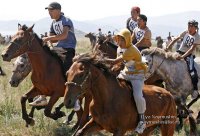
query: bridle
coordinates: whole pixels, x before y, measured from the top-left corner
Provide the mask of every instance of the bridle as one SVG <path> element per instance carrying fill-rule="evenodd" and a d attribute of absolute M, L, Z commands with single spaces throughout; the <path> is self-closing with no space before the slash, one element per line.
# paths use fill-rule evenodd
<path fill-rule="evenodd" d="M 152 62 L 149 66 L 149 70 L 150 76 L 149 74 L 148 78 L 145 79 L 147 79 L 153 76 L 156 72 L 161 66 L 165 60 L 167 58 L 164 57 L 161 62 L 157 67 L 156 69 L 155 67 L 155 70 L 151 72 L 152 66 L 153 68 L 153 64 L 154 60 L 153 62 L 154 57 L 154 53 L 156 49 L 151 53 L 152 58 Z"/>
<path fill-rule="evenodd" d="M 85 94 L 89 87 L 86 85 L 87 80 L 88 80 L 91 75 L 91 72 L 89 68 L 88 72 L 85 77 L 81 83 L 71 82 L 73 81 L 70 82 L 66 82 L 65 85 L 73 85 L 79 87 L 80 87 L 81 91 L 81 92 L 78 97 L 79 97 Z"/>
<path fill-rule="evenodd" d="M 23 44 L 12 41 L 10 41 L 10 43 L 15 45 L 19 47 L 18 48 L 16 51 L 17 54 L 24 46 L 28 45 L 28 50 L 29 50 L 32 44 L 32 40 L 33 41 L 35 37 L 33 33 L 32 35 L 30 31 L 29 35 L 30 35 L 27 41 L 26 41 L 22 43 Z"/>

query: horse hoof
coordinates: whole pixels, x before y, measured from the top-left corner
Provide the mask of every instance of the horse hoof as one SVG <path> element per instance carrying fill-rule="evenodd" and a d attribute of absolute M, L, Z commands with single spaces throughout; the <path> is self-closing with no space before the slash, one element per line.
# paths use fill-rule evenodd
<path fill-rule="evenodd" d="M 63 121 L 63 124 L 69 125 L 70 124 L 70 120 L 69 122 L 67 119 Z"/>
<path fill-rule="evenodd" d="M 36 120 L 32 119 L 29 125 L 32 126 L 36 125 L 35 124 L 35 121 Z"/>

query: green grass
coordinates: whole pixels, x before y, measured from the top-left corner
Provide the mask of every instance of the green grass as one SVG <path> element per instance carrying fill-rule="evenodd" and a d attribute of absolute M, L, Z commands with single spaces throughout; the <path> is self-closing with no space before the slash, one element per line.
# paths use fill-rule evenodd
<path fill-rule="evenodd" d="M 8 82 L 11 75 L 12 67 L 12 63 L 8 62 L 3 62 L 1 57 L 0 60 L 0 66 L 2 66 L 4 71 L 6 72 L 6 76 L 2 77 L 0 77 L 0 136 L 68 136 L 72 135 L 71 129 L 72 127 L 76 122 L 76 117 L 73 121 L 71 125 L 67 126 L 61 123 L 65 120 L 65 118 L 57 119 L 59 120 L 55 121 L 51 119 L 44 116 L 43 110 L 37 111 L 35 111 L 34 120 L 35 118 L 35 125 L 27 128 L 23 119 L 22 120 L 21 109 L 20 99 L 23 94 L 25 94 L 29 90 L 32 85 L 31 81 L 30 80 L 30 75 L 16 88 L 12 88 Z M 77 53 L 79 53 L 88 52 L 91 47 L 88 39 L 84 38 L 80 39 L 78 39 L 77 48 Z M 188 125 L 185 125 L 183 130 L 179 133 L 174 134 L 177 136 L 183 136 L 188 135 L 189 127 Z M 102 132 L 92 135 L 101 136 L 110 136 L 111 134 L 103 131 Z M 196 113 L 200 110 L 199 104 L 200 104 L 199 102 L 192 107 Z M 55 105 L 57 105 L 63 101 L 62 97 Z M 154 135 L 159 136 L 160 134 L 157 129 Z M 4 47 L 0 45 L 0 54 L 2 51 L 5 47 Z M 66 110 L 65 108 L 61 109 L 67 113 L 71 112 L 69 111 L 71 110 Z M 127 133 L 127 135 L 131 136 L 135 135 L 131 133 Z M 31 107 L 27 105 L 27 109 L 30 110 Z M 200 129 L 198 125 L 199 134 L 200 133 Z"/>

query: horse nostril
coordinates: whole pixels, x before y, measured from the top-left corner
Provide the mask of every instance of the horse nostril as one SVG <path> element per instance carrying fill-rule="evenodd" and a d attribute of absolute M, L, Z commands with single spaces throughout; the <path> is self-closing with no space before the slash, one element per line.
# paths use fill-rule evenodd
<path fill-rule="evenodd" d="M 2 54 L 3 59 L 4 58 L 7 58 L 8 56 L 7 52 L 6 54 Z"/>
<path fill-rule="evenodd" d="M 14 81 L 9 81 L 9 82 L 11 85 L 14 84 Z"/>

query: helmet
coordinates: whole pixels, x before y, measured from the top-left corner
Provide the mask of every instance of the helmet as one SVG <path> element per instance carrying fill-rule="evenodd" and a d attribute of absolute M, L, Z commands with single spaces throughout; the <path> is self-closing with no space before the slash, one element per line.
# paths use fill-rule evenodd
<path fill-rule="evenodd" d="M 136 11 L 140 14 L 140 8 L 137 6 L 135 6 L 131 8 L 131 11 L 135 10 Z"/>
<path fill-rule="evenodd" d="M 190 25 L 194 26 L 198 28 L 198 22 L 197 21 L 193 19 L 194 20 L 189 20 L 188 23 L 188 25 Z"/>

